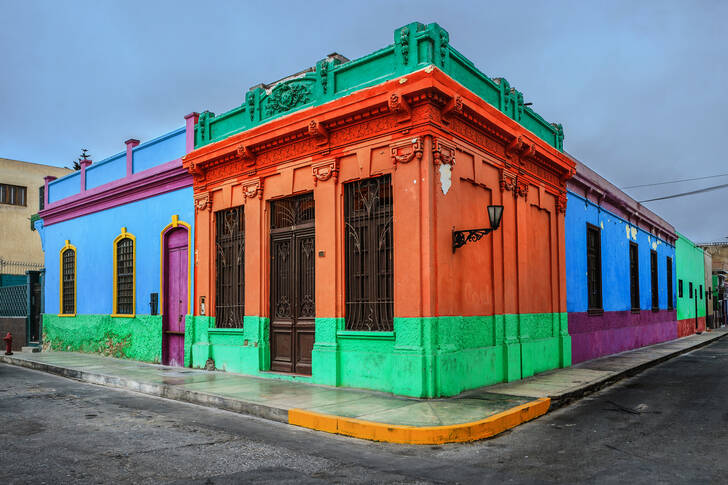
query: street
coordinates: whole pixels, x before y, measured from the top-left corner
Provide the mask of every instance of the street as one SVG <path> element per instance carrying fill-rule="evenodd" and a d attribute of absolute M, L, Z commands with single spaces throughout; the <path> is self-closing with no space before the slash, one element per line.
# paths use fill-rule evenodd
<path fill-rule="evenodd" d="M 492 439 L 473 443 L 432 446 L 407 446 L 368 442 L 308 430 L 231 413 L 78 382 L 0 363 L 0 479 L 5 483 L 151 483 L 164 482 L 241 483 L 435 483 L 442 482 L 479 483 L 650 483 L 723 482 L 728 474 L 726 462 L 728 410 L 726 404 L 728 381 L 728 338 L 677 358 Z"/>

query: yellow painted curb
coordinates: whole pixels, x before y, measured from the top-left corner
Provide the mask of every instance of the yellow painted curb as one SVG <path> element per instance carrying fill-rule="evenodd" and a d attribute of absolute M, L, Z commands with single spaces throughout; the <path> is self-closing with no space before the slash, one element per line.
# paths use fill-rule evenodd
<path fill-rule="evenodd" d="M 339 434 L 368 440 L 407 444 L 436 444 L 473 441 L 494 436 L 506 430 L 545 414 L 550 406 L 550 398 L 541 398 L 478 421 L 453 425 L 422 427 L 399 425 L 393 425 L 313 412 L 301 409 L 289 409 L 288 420 L 290 424 L 335 434 Z"/>

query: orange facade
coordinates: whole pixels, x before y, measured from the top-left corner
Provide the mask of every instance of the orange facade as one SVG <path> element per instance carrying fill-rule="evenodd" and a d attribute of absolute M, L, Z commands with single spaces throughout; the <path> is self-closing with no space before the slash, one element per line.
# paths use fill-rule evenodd
<path fill-rule="evenodd" d="M 563 339 L 559 366 L 571 362 L 565 318 L 566 306 L 564 243 L 565 182 L 575 169 L 569 158 L 431 65 L 411 74 L 361 91 L 317 107 L 301 110 L 193 151 L 184 157 L 184 164 L 194 176 L 195 218 L 195 315 L 199 315 L 204 297 L 208 316 L 214 316 L 215 286 L 214 212 L 232 207 L 245 205 L 245 315 L 267 317 L 269 313 L 270 238 L 269 203 L 276 199 L 312 191 L 315 202 L 315 314 L 317 319 L 345 318 L 343 183 L 390 173 L 393 193 L 394 308 L 395 332 L 423 332 L 420 328 L 397 326 L 397 318 L 512 315 L 542 315 L 539 325 L 528 325 L 526 319 L 505 320 L 505 330 L 492 329 L 494 341 L 517 344 L 523 353 L 531 342 L 536 353 L 538 343 L 545 322 L 549 336 Z M 479 241 L 452 251 L 452 230 L 488 227 L 487 204 L 504 205 L 501 227 Z M 433 331 L 441 349 L 458 347 L 459 336 L 474 332 L 465 321 Z M 524 377 L 554 364 L 534 364 L 506 370 L 506 380 Z M 333 384 L 347 384 L 346 369 L 337 369 Z M 314 355 L 314 378 L 317 366 Z"/>

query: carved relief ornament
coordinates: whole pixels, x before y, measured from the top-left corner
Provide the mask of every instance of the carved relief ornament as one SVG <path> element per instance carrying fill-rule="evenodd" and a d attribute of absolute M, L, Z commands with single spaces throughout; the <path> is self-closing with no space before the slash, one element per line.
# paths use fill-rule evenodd
<path fill-rule="evenodd" d="M 212 209 L 212 205 L 210 200 L 210 196 L 208 192 L 193 195 L 195 210 L 197 213 L 206 209 L 210 213 Z"/>
<path fill-rule="evenodd" d="M 418 160 L 422 158 L 423 150 L 423 143 L 421 137 L 414 137 L 414 138 L 394 143 L 390 145 L 391 149 L 392 157 L 396 169 L 396 164 L 404 163 L 408 163 L 417 156 Z"/>
<path fill-rule="evenodd" d="M 241 144 L 237 146 L 236 151 L 237 154 L 245 164 L 249 166 L 255 164 L 255 155 L 250 149 L 250 148 Z"/>
<path fill-rule="evenodd" d="M 263 187 L 262 182 L 260 178 L 256 178 L 247 180 L 241 183 L 241 187 L 244 195 L 247 198 L 252 198 L 257 196 L 260 199 L 262 199 L 263 193 Z"/>
<path fill-rule="evenodd" d="M 517 174 L 506 169 L 500 169 L 500 180 L 499 182 L 501 191 L 513 191 L 516 186 L 517 180 Z"/>
<path fill-rule="evenodd" d="M 390 94 L 388 101 L 388 107 L 391 112 L 395 113 L 402 114 L 402 117 L 397 122 L 402 122 L 410 120 L 412 115 L 411 112 L 411 108 L 404 98 L 401 93 L 395 92 Z"/>
<path fill-rule="evenodd" d="M 329 136 L 328 131 L 323 124 L 315 120 L 311 120 L 308 125 L 308 134 L 313 137 L 316 141 L 316 145 L 322 145 L 327 144 L 329 140 Z"/>
<path fill-rule="evenodd" d="M 338 159 L 332 159 L 312 164 L 312 172 L 314 185 L 317 185 L 318 181 L 326 181 L 333 177 L 335 184 L 338 180 L 339 168 Z"/>
<path fill-rule="evenodd" d="M 566 212 L 567 204 L 567 197 L 565 193 L 561 193 L 558 197 L 556 203 L 558 212 L 560 213 L 564 213 Z"/>
<path fill-rule="evenodd" d="M 433 145 L 433 163 L 436 165 L 444 164 L 449 165 L 454 165 L 455 161 L 456 149 L 454 144 L 440 138 L 435 138 Z"/>

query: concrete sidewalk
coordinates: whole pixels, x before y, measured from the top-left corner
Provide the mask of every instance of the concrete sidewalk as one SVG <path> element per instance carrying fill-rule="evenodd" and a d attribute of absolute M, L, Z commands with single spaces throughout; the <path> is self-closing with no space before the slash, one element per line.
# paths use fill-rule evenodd
<path fill-rule="evenodd" d="M 225 373 L 164 366 L 86 354 L 65 352 L 17 353 L 11 356 L 0 356 L 0 362 L 26 367 L 96 384 L 126 389 L 143 393 L 232 411 L 327 432 L 380 441 L 417 444 L 433 444 L 470 441 L 490 437 L 554 409 L 582 396 L 675 356 L 705 345 L 728 334 L 728 330 L 721 329 L 590 361 L 568 368 L 549 371 L 521 381 L 500 384 L 466 392 L 456 397 L 441 399 L 416 399 L 369 391 L 338 388 Z"/>

